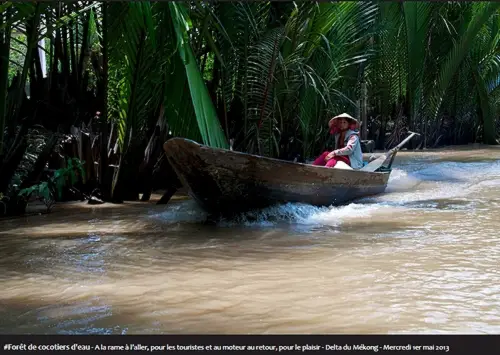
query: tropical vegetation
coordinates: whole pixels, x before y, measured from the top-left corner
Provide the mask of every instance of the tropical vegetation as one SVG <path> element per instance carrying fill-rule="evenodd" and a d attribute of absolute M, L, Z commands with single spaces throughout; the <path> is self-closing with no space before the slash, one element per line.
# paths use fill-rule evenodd
<path fill-rule="evenodd" d="M 497 121 L 500 99 L 500 2 L 268 2 L 148 2 L 7 2 L 0 3 L 0 194 L 6 214 L 22 213 L 26 204 L 27 189 L 45 182 L 54 186 L 54 176 L 74 176 L 61 174 L 72 158 L 81 174 L 66 187 L 75 193 L 65 198 L 85 198 L 99 191 L 102 199 L 109 201 L 148 199 L 153 188 L 164 187 L 169 166 L 162 153 L 162 142 L 173 136 L 186 137 L 214 147 L 220 147 L 284 159 L 307 159 L 318 153 L 326 136 L 326 121 L 336 113 L 347 112 L 363 120 L 362 137 L 374 140 L 379 149 L 393 147 L 408 130 L 421 132 L 421 138 L 411 147 L 416 149 L 475 142 L 496 144 L 499 131 Z M 45 198 L 63 199 L 61 193 L 45 192 Z"/>

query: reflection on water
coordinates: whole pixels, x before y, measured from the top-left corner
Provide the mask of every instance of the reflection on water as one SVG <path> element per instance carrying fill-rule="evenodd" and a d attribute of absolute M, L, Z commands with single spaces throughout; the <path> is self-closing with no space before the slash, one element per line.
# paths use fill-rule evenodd
<path fill-rule="evenodd" d="M 191 201 L 177 202 L 167 206 L 134 207 L 130 206 L 83 208 L 76 206 L 48 215 L 3 221 L 0 227 L 0 333 L 107 333 L 385 333 L 426 332 L 495 333 L 500 331 L 500 242 L 498 237 L 500 204 L 500 157 L 495 149 L 471 160 L 466 152 L 449 152 L 437 154 L 403 154 L 397 161 L 386 193 L 341 207 L 319 208 L 297 204 L 288 204 L 246 214 L 232 220 L 221 221 L 217 227 L 202 224 L 206 216 Z"/>

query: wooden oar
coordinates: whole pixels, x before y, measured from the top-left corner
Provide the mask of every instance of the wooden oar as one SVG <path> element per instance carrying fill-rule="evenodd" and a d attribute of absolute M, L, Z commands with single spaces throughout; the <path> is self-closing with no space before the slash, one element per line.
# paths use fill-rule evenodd
<path fill-rule="evenodd" d="M 370 172 L 374 172 L 382 166 L 384 165 L 384 163 L 390 159 L 389 168 L 392 163 L 392 161 L 399 150 L 412 138 L 416 135 L 420 135 L 421 134 L 409 131 L 412 134 L 406 138 L 399 144 L 393 148 L 385 154 L 374 160 L 359 170 L 361 171 Z"/>

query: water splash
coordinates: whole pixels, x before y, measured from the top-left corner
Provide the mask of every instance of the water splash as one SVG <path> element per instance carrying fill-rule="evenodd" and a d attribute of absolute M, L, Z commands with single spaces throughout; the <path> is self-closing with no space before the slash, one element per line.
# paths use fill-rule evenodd
<path fill-rule="evenodd" d="M 438 206 L 443 200 L 458 200 L 466 198 L 471 201 L 475 200 L 475 192 L 480 184 L 495 186 L 500 177 L 500 166 L 498 162 L 438 162 L 426 162 L 414 167 L 410 170 L 393 170 L 385 193 L 377 196 L 364 199 L 361 201 L 372 203 L 383 203 L 395 206 L 418 207 L 419 203 L 428 207 L 434 205 Z M 488 182 L 484 181 L 478 184 L 478 180 L 482 180 L 488 175 Z"/>
<path fill-rule="evenodd" d="M 393 169 L 389 178 L 388 185 L 386 191 L 387 192 L 409 191 L 417 186 L 421 183 L 421 180 L 416 177 L 417 176 L 410 175 L 408 171 L 399 169 Z"/>
<path fill-rule="evenodd" d="M 389 214 L 394 213 L 395 206 L 376 204 L 364 204 L 354 203 L 343 206 L 317 207 L 309 205 L 296 203 L 287 203 L 245 213 L 229 220 L 225 219 L 220 221 L 219 226 L 232 227 L 239 225 L 255 227 L 260 227 L 273 226 L 286 223 L 290 224 L 308 226 L 324 226 L 337 227 L 346 222 L 373 217 L 377 215 Z"/>
<path fill-rule="evenodd" d="M 459 208 L 470 208 L 459 201 L 466 197 L 470 199 L 474 192 L 478 177 L 486 172 L 493 177 L 500 176 L 500 163 L 492 163 L 422 162 L 421 164 L 401 169 L 397 168 L 392 171 L 385 193 L 376 196 L 364 198 L 344 206 L 317 207 L 299 203 L 288 203 L 243 213 L 230 219 L 223 218 L 219 220 L 217 225 L 221 227 L 233 227 L 237 226 L 254 227 L 270 227 L 284 224 L 300 226 L 327 226 L 336 227 L 349 222 L 362 219 L 369 219 L 416 208 L 440 208 L 443 200 L 449 200 L 448 204 L 458 201 L 455 205 Z M 184 201 L 168 207 L 166 211 L 151 216 L 167 224 L 190 223 L 203 223 L 207 218 L 207 213 L 200 209 L 194 201 Z M 491 185 L 498 185 L 496 180 Z"/>
<path fill-rule="evenodd" d="M 292 225 L 309 227 L 320 226 L 326 226 L 337 227 L 346 222 L 353 220 L 367 218 L 389 213 L 393 213 L 394 207 L 389 204 L 375 203 L 366 204 L 354 203 L 343 206 L 318 207 L 310 205 L 298 203 L 286 203 L 239 214 L 231 218 L 222 218 L 217 222 L 217 226 L 229 228 L 238 226 L 253 227 L 268 227 L 282 225 Z M 169 224 L 202 223 L 206 221 L 208 214 L 202 210 L 192 201 L 185 201 L 169 207 L 166 211 L 150 215 L 149 217 L 159 221 L 163 224 Z"/>
<path fill-rule="evenodd" d="M 388 213 L 388 209 L 394 209 L 394 206 L 383 201 L 371 201 L 366 199 L 359 203 L 354 203 L 343 206 L 318 207 L 300 203 L 286 203 L 243 213 L 231 218 L 221 218 L 216 225 L 220 227 L 233 227 L 237 226 L 254 227 L 268 227 L 286 224 L 300 225 L 309 227 L 314 226 L 326 226 L 337 227 L 348 221 Z M 170 206 L 163 212 L 149 216 L 167 224 L 190 223 L 202 223 L 206 221 L 208 215 L 193 200 L 179 202 Z M 409 191 L 420 181 L 412 177 L 404 170 L 395 169 L 391 175 L 390 181 L 391 191 Z"/>
<path fill-rule="evenodd" d="M 156 219 L 161 221 L 164 223 L 199 223 L 204 222 L 207 218 L 208 214 L 199 207 L 194 200 L 183 201 L 170 205 L 168 205 L 166 210 L 160 213 L 157 213 L 150 215 L 150 218 Z"/>

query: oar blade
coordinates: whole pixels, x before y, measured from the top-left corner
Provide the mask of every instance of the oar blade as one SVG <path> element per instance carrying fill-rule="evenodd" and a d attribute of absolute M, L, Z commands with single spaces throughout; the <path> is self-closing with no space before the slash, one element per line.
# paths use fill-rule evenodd
<path fill-rule="evenodd" d="M 374 172 L 377 170 L 384 164 L 388 157 L 387 155 L 382 155 L 368 164 L 362 168 L 361 167 L 360 171 L 369 172 Z"/>
<path fill-rule="evenodd" d="M 360 171 L 369 172 L 374 172 L 384 165 L 386 161 L 391 160 L 392 157 L 397 154 L 398 151 L 412 138 L 416 135 L 420 135 L 420 134 L 413 132 L 409 131 L 410 135 L 406 138 L 399 144 L 384 155 L 376 159 L 360 169 Z M 390 165 L 392 164 L 392 160 L 389 164 Z"/>

